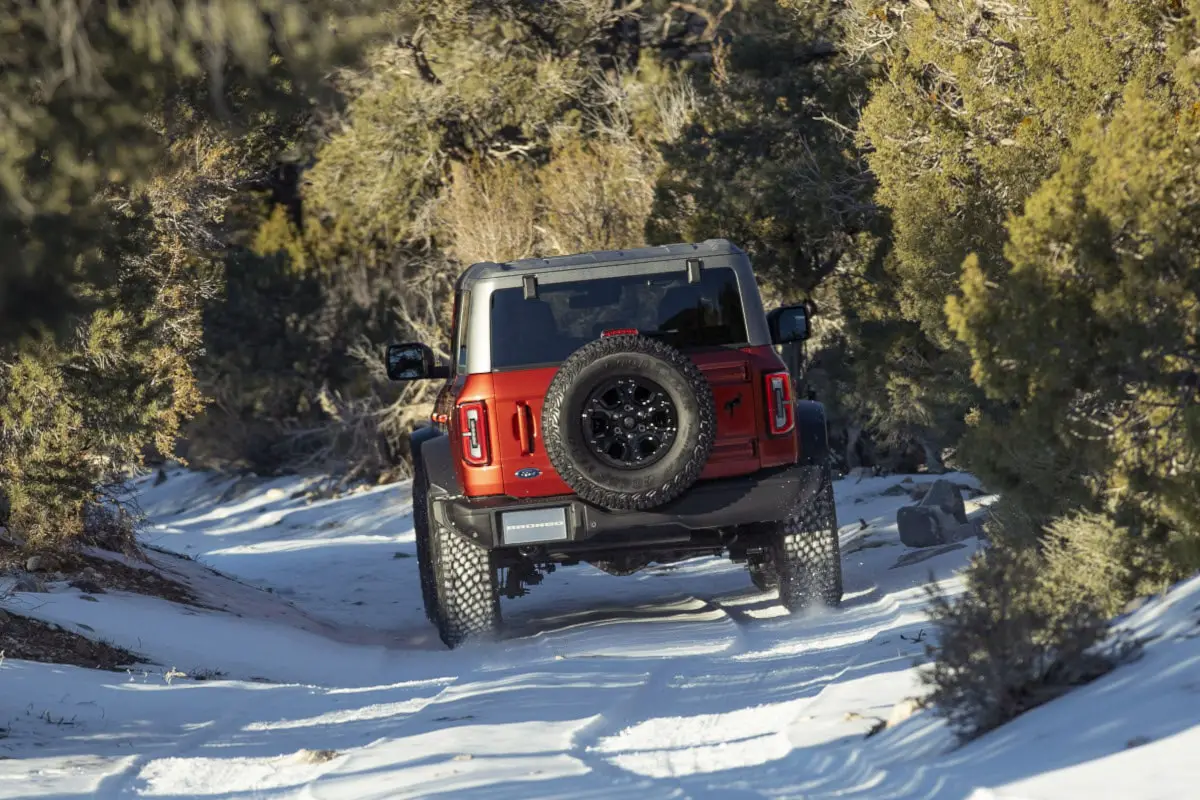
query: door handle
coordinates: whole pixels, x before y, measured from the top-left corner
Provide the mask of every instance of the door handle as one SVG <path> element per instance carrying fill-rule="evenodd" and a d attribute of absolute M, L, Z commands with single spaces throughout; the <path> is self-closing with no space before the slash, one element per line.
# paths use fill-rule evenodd
<path fill-rule="evenodd" d="M 534 450 L 532 409 L 526 402 L 517 401 L 517 426 L 521 449 L 521 455 L 530 455 Z"/>

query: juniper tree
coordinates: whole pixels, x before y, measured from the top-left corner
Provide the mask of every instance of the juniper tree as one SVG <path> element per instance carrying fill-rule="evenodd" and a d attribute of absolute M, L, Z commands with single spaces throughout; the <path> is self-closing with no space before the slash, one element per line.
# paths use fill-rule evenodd
<path fill-rule="evenodd" d="M 944 311 L 945 298 L 957 291 L 963 260 L 973 252 L 984 260 L 1000 258 L 1007 239 L 1006 221 L 1058 166 L 1061 155 L 1089 119 L 1109 117 L 1127 84 L 1153 78 L 1161 68 L 1165 33 L 1180 13 L 1168 2 L 1054 4 L 1045 1 L 887 4 L 864 0 L 850 4 L 842 47 L 882 73 L 863 111 L 858 137 L 879 187 L 876 198 L 888 217 L 887 255 L 869 264 L 852 264 L 842 292 L 862 300 L 854 305 L 867 326 L 850 329 L 858 379 L 876 421 L 886 431 L 924 431 L 939 438 L 938 447 L 957 443 L 970 408 L 1003 415 L 1005 409 L 992 406 L 970 380 L 970 356 L 949 328 Z M 984 461 L 992 457 L 986 448 L 975 454 Z"/>
<path fill-rule="evenodd" d="M 200 407 L 192 366 L 200 350 L 200 308 L 221 281 L 207 257 L 220 243 L 226 205 L 273 144 L 277 124 L 308 106 L 316 81 L 358 36 L 350 4 L 238 0 L 202 2 L 140 1 L 118 4 L 6 2 L 0 17 L 0 243 L 6 255 L 0 267 L 0 487 L 9 530 L 32 545 L 65 543 L 81 531 L 84 507 L 96 497 L 97 487 L 154 449 L 169 455 L 181 424 Z"/>

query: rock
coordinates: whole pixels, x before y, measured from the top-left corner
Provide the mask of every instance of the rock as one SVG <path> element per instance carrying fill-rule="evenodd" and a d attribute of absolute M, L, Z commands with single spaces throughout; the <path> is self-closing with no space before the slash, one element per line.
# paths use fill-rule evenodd
<path fill-rule="evenodd" d="M 913 716 L 922 709 L 922 702 L 917 698 L 911 697 L 903 700 L 896 704 L 892 709 L 886 723 L 887 728 L 895 727 Z"/>
<path fill-rule="evenodd" d="M 295 755 L 295 759 L 303 763 L 314 764 L 324 763 L 332 760 L 336 758 L 340 755 L 337 751 L 329 749 L 320 749 L 316 750 L 304 749 L 299 751 Z"/>
<path fill-rule="evenodd" d="M 912 548 L 926 548 L 945 543 L 943 528 L 943 514 L 936 509 L 930 509 L 917 506 L 906 506 L 897 510 L 897 524 L 901 542 L 906 546 Z"/>
<path fill-rule="evenodd" d="M 865 478 L 875 477 L 876 473 L 876 468 L 872 467 L 855 467 L 848 472 L 847 477 L 851 478 L 855 478 L 860 481 Z"/>
<path fill-rule="evenodd" d="M 94 581 L 81 578 L 74 580 L 69 583 L 70 586 L 77 589 L 86 594 L 96 594 L 105 592 L 104 588 Z"/>
<path fill-rule="evenodd" d="M 0 609 L 0 625 L 6 624 L 11 621 L 11 616 L 4 610 Z"/>
<path fill-rule="evenodd" d="M 45 558 L 39 555 L 35 555 L 28 558 L 26 562 L 26 570 L 29 572 L 38 572 L 45 568 Z"/>
<path fill-rule="evenodd" d="M 978 526 L 970 522 L 966 514 L 965 505 L 957 487 L 948 481 L 939 480 L 932 484 L 916 506 L 903 506 L 897 513 L 897 523 L 901 540 L 906 546 L 917 548 L 930 547 L 960 541 L 978 533 Z"/>
<path fill-rule="evenodd" d="M 39 593 L 44 591 L 44 587 L 39 580 L 32 576 L 27 575 L 18 578 L 12 588 L 13 592 L 24 592 Z"/>
<path fill-rule="evenodd" d="M 946 480 L 935 481 L 921 503 L 926 506 L 934 505 L 951 514 L 961 524 L 966 524 L 968 520 L 965 509 L 965 505 L 957 486 Z"/>

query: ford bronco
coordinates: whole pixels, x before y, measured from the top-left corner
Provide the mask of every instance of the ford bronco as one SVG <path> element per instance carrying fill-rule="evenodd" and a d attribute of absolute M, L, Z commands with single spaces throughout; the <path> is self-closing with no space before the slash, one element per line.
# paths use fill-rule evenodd
<path fill-rule="evenodd" d="M 750 261 L 743 251 L 723 239 L 698 243 L 473 265 L 458 278 L 454 299 L 451 364 L 439 366 L 429 345 L 414 343 L 389 345 L 386 364 L 392 380 L 444 379 L 429 425 L 412 434 L 414 524 L 422 595 L 427 615 L 448 647 L 499 628 L 501 595 L 518 597 L 557 566 L 586 562 L 615 575 L 703 555 L 726 555 L 745 564 L 759 589 L 777 589 L 781 604 L 791 612 L 814 602 L 837 606 L 842 596 L 841 564 L 823 407 L 815 402 L 795 399 L 793 380 L 780 354 L 794 357 L 808 335 L 811 306 L 789 306 L 766 315 Z"/>

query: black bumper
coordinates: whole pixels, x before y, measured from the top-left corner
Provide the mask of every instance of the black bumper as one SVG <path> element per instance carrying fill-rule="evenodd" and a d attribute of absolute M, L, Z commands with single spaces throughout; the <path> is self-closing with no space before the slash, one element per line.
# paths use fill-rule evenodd
<path fill-rule="evenodd" d="M 691 533 L 782 519 L 798 505 L 811 501 L 820 489 L 823 468 L 813 465 L 794 465 L 743 477 L 699 482 L 681 498 L 649 511 L 610 511 L 588 504 L 574 495 L 520 501 L 507 497 L 469 498 L 447 498 L 435 501 L 434 513 L 450 522 L 467 537 L 488 548 L 544 546 L 558 548 L 583 549 L 621 543 L 626 546 L 680 540 Z M 566 512 L 566 536 L 540 542 L 507 543 L 503 540 L 500 515 L 505 512 L 519 512 L 563 508 Z"/>

